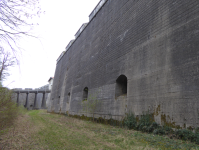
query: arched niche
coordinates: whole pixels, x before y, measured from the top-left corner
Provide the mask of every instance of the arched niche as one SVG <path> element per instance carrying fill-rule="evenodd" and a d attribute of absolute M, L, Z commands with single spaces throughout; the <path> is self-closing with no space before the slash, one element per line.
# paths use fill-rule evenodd
<path fill-rule="evenodd" d="M 87 100 L 88 98 L 88 87 L 85 87 L 83 91 L 83 101 Z"/>
<path fill-rule="evenodd" d="M 70 91 L 67 96 L 67 104 L 70 100 L 70 95 L 71 97 Z"/>
<path fill-rule="evenodd" d="M 127 95 L 127 77 L 125 75 L 121 75 L 117 78 L 116 82 L 115 95 L 117 97 L 124 95 Z"/>

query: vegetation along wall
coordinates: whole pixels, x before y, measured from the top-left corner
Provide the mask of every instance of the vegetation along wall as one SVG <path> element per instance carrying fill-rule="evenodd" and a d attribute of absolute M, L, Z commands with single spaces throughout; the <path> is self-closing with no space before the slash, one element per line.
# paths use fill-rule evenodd
<path fill-rule="evenodd" d="M 161 124 L 165 123 L 183 127 L 194 127 L 199 126 L 199 26 L 199 0 L 106 0 L 100 5 L 90 19 L 89 24 L 83 24 L 83 26 L 76 35 L 76 39 L 69 44 L 62 56 L 57 62 L 51 96 L 51 111 L 56 113 L 60 112 L 72 115 L 79 115 L 92 116 L 92 113 L 82 107 L 92 98 L 100 101 L 94 111 L 94 117 L 101 117 L 107 119 L 112 118 L 118 120 L 124 118 L 125 114 L 131 112 L 138 116 L 148 111 L 154 114 L 155 120 Z"/>

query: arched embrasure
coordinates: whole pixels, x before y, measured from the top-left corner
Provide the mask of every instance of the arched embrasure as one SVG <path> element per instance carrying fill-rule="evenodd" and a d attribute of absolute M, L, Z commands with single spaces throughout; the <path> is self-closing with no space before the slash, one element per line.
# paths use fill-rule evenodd
<path fill-rule="evenodd" d="M 67 96 L 67 104 L 70 100 L 70 91 Z"/>
<path fill-rule="evenodd" d="M 117 78 L 116 82 L 115 95 L 117 97 L 122 95 L 126 95 L 127 93 L 127 77 L 125 75 L 121 75 Z"/>
<path fill-rule="evenodd" d="M 83 101 L 87 100 L 88 98 L 88 87 L 85 87 L 83 91 Z"/>

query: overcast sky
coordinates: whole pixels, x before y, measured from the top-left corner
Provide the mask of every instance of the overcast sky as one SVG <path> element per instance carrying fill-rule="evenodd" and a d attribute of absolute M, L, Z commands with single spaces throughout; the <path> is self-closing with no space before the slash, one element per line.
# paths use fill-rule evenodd
<path fill-rule="evenodd" d="M 56 60 L 67 45 L 74 37 L 75 33 L 76 33 L 83 23 L 90 21 L 88 17 L 100 0 L 56 0 L 56 2 L 52 0 L 41 0 L 41 8 L 45 13 L 37 22 L 40 24 L 34 28 L 34 33 L 39 36 L 39 40 L 31 38 L 31 39 L 26 38 L 21 40 L 20 43 L 21 47 L 24 49 L 21 53 L 20 66 L 13 67 L 10 72 L 11 76 L 2 84 L 10 88 L 37 88 L 42 86 L 48 84 L 48 79 L 52 76 L 54 76 L 56 65 Z"/>

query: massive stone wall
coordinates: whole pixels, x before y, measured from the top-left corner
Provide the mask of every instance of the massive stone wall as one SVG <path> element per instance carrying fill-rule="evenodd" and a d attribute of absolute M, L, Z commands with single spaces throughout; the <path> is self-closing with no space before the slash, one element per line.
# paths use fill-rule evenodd
<path fill-rule="evenodd" d="M 156 121 L 162 124 L 165 122 L 184 127 L 195 126 L 199 126 L 198 113 L 199 115 L 199 73 L 199 8 L 199 1 L 195 0 L 108 0 L 91 20 L 57 63 L 51 97 L 51 112 L 57 112 L 68 113 L 72 115 L 89 115 L 84 112 L 81 105 L 83 98 L 84 88 L 88 86 L 88 94 L 97 93 L 97 98 L 102 102 L 95 111 L 95 117 L 102 117 L 107 119 L 111 116 L 116 119 L 122 119 L 126 113 L 132 112 L 139 116 L 147 111 L 154 113 Z M 117 95 L 117 89 L 120 81 L 116 79 L 121 75 L 127 76 L 127 94 Z"/>

